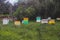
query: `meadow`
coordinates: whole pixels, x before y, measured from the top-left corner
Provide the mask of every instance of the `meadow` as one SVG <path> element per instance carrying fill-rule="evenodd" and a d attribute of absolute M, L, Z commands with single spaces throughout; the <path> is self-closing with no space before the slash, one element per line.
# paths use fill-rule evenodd
<path fill-rule="evenodd" d="M 19 26 L 15 26 L 13 22 L 11 22 L 7 25 L 3 25 L 1 21 L 0 24 L 0 40 L 60 40 L 60 22 L 58 20 L 58 23 L 57 21 L 55 25 L 44 24 L 33 22 L 29 22 L 29 24 L 27 25 L 22 24 Z"/>

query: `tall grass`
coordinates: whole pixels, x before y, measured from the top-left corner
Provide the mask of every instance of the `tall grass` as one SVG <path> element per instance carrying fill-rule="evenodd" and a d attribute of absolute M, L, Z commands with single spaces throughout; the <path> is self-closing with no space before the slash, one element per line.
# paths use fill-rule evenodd
<path fill-rule="evenodd" d="M 31 22 L 27 25 L 22 24 L 19 26 L 15 26 L 13 22 L 11 22 L 7 25 L 2 25 L 1 21 L 0 23 L 0 40 L 60 40 L 60 22 L 58 22 L 54 25 L 44 24 L 33 22 Z"/>

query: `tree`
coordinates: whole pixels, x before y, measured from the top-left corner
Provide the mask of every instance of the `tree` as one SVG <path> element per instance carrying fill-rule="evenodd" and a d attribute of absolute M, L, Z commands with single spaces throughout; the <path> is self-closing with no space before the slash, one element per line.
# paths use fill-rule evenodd
<path fill-rule="evenodd" d="M 19 4 L 18 9 L 17 9 L 15 14 L 21 15 L 19 17 L 21 18 L 22 16 L 22 18 L 26 16 L 31 17 L 33 18 L 37 16 L 42 16 L 40 17 L 45 18 L 50 17 L 55 18 L 56 13 L 58 13 L 58 11 L 60 14 L 60 11 L 59 11 L 60 9 L 59 5 L 60 7 L 60 1 L 58 0 L 27 0 L 29 1 L 24 1 L 19 3 L 18 1 Z M 22 8 L 21 10 L 21 6 L 22 4 Z M 27 3 L 26 4 L 26 2 L 27 2 Z M 26 14 L 26 15 L 25 16 L 25 14 Z"/>
<path fill-rule="evenodd" d="M 4 2 L 7 0 L 0 0 L 0 14 L 8 14 L 12 11 L 9 11 L 9 8 L 11 4 L 8 2 Z M 11 8 L 10 7 L 10 9 L 11 9 Z"/>
<path fill-rule="evenodd" d="M 0 0 L 0 14 L 3 14 L 6 10 L 4 2 L 6 0 Z"/>
<path fill-rule="evenodd" d="M 35 8 L 33 8 L 32 6 L 25 9 L 25 14 L 29 17 L 33 16 L 35 13 Z"/>
<path fill-rule="evenodd" d="M 23 6 L 19 6 L 15 12 L 12 14 L 19 19 L 17 20 L 22 20 L 23 16 L 23 9 L 24 11 Z"/>

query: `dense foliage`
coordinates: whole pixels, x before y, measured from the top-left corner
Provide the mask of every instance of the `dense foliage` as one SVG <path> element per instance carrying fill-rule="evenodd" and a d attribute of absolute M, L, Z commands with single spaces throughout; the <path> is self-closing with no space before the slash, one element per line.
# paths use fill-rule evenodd
<path fill-rule="evenodd" d="M 59 15 L 60 11 L 59 10 L 60 9 L 60 1 L 59 0 L 36 0 L 34 1 L 34 0 L 28 1 L 29 3 L 26 4 L 25 0 L 23 3 L 21 3 L 19 5 L 22 5 L 22 10 L 20 9 L 20 10 L 18 10 L 20 8 L 20 6 L 18 6 L 18 9 L 15 12 L 21 11 L 22 13 L 19 12 L 19 13 L 15 13 L 22 17 L 22 16 L 27 16 L 28 17 L 30 16 L 30 18 L 35 18 L 36 16 L 41 16 L 42 18 L 47 18 L 47 17 L 57 18 L 57 17 L 60 17 Z M 26 11 L 27 9 L 28 11 Z M 26 11 L 26 12 L 25 11 Z M 20 14 L 20 15 L 19 14 Z M 28 15 L 27 15 L 28 14 Z"/>
<path fill-rule="evenodd" d="M 26 1 L 19 0 L 18 3 L 15 3 L 14 6 L 9 3 L 10 2 L 5 3 L 6 0 L 0 0 L 0 14 L 9 14 L 11 16 L 14 14 L 18 14 L 17 15 L 17 16 L 20 15 L 19 19 L 21 19 L 21 17 L 23 17 L 27 16 L 31 18 L 31 17 L 34 18 L 37 16 L 41 16 L 43 18 L 52 17 L 53 18 L 60 17 L 59 14 L 60 16 L 60 0 L 29 0 L 31 1 L 27 0 L 29 1 L 24 0 Z M 19 8 L 23 7 L 22 8 L 22 9 Z M 16 15 L 13 15 L 15 16 L 16 16 Z M 27 12 L 27 10 L 28 10 L 28 11 Z M 20 11 L 20 12 L 19 13 L 19 11 Z"/>

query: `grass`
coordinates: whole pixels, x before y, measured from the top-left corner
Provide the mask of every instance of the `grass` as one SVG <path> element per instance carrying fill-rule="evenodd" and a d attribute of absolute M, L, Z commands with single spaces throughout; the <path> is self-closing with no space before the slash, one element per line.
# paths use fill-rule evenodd
<path fill-rule="evenodd" d="M 56 24 L 54 25 L 44 24 L 33 22 L 31 22 L 27 25 L 22 24 L 19 26 L 15 26 L 13 22 L 11 22 L 7 25 L 2 25 L 1 21 L 0 24 L 0 40 L 60 40 L 60 22 L 56 22 Z"/>

